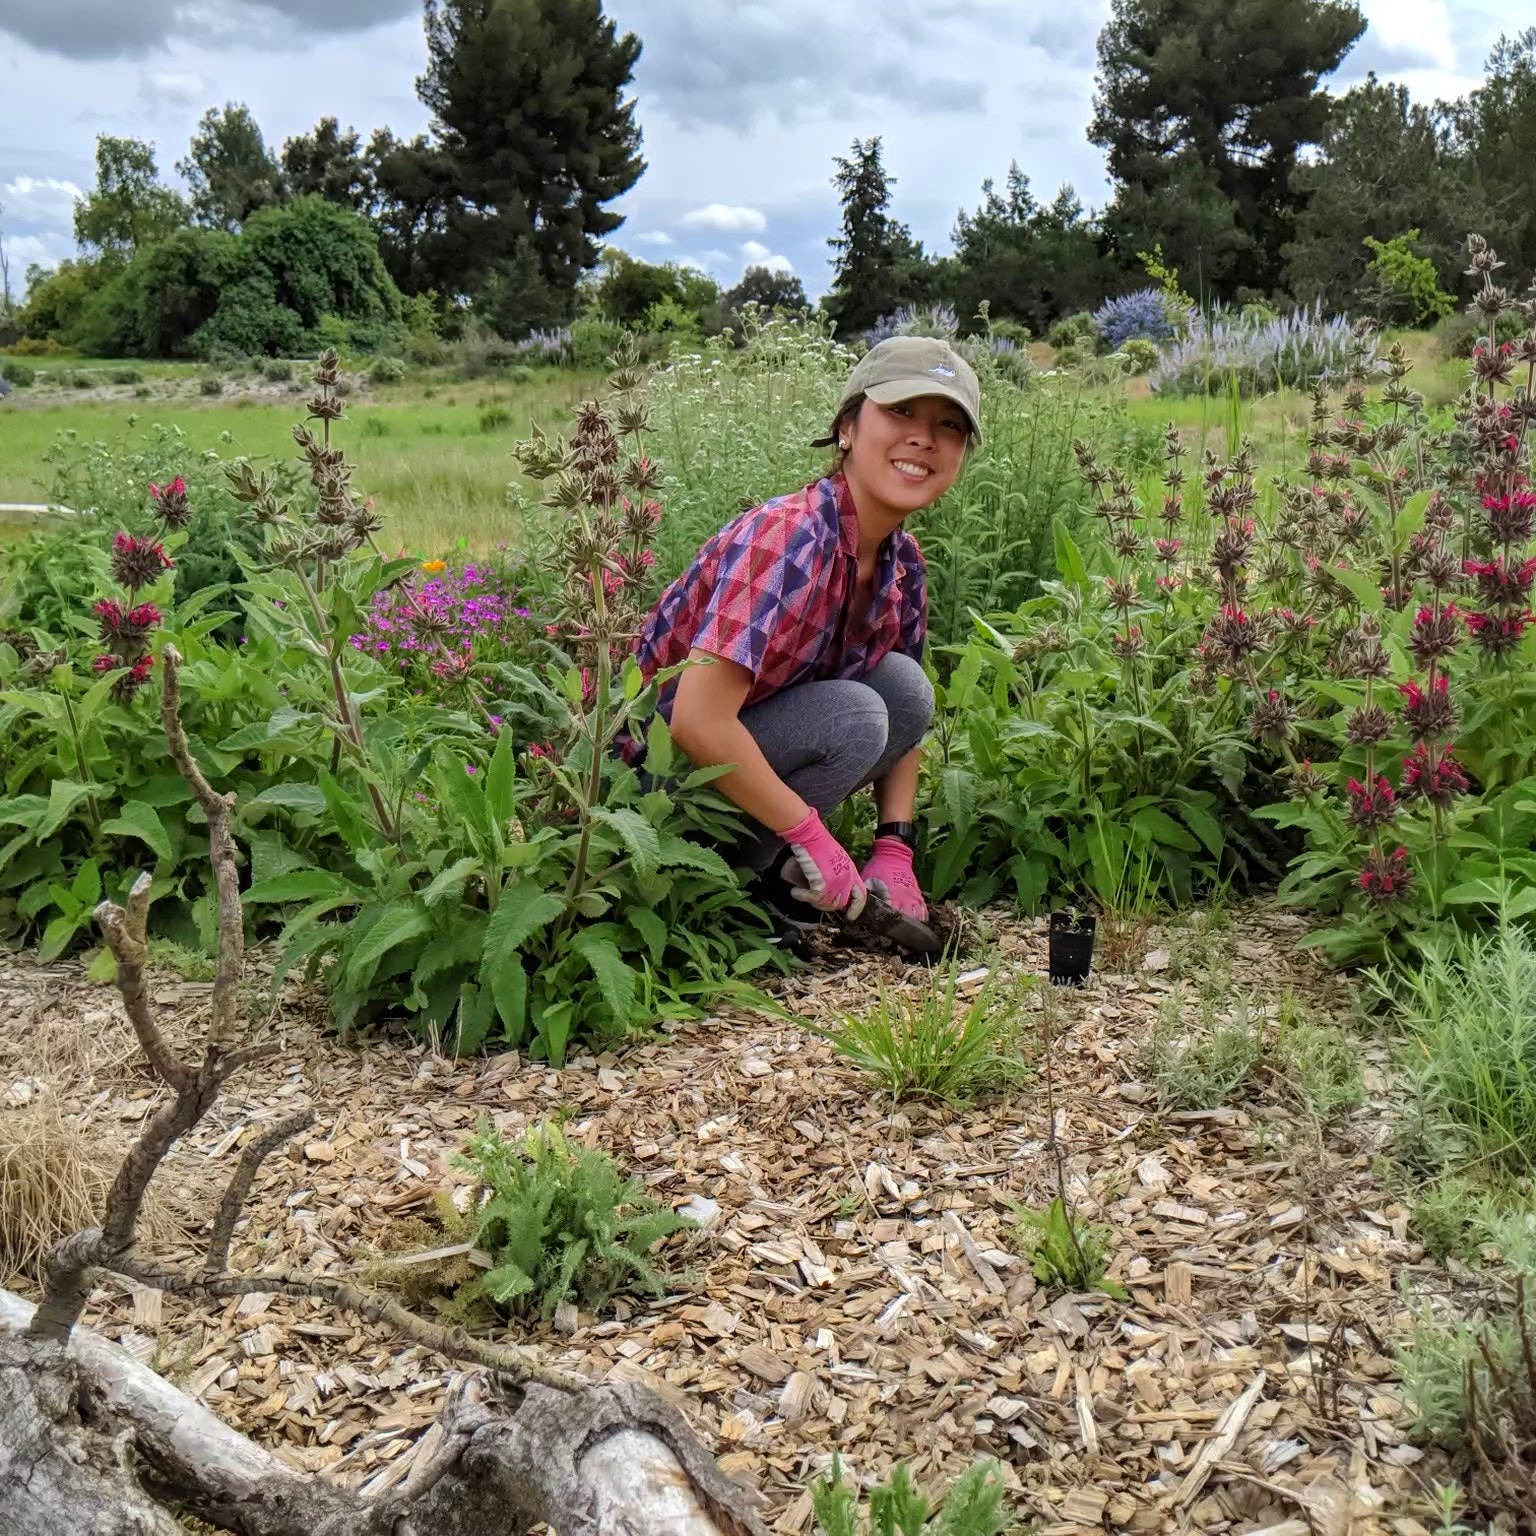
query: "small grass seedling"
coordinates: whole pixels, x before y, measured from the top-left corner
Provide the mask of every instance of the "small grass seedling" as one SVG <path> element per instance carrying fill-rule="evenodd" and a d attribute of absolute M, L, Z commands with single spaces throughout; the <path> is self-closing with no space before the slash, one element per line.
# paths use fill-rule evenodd
<path fill-rule="evenodd" d="M 880 1080 L 896 1104 L 918 1099 L 958 1105 L 1028 1079 L 1029 1069 L 1021 1057 L 1017 1013 L 1012 1001 L 999 1000 L 991 975 L 975 996 L 964 997 L 959 990 L 959 962 L 953 959 L 914 995 L 891 993 L 879 985 L 876 1005 L 864 1015 L 845 1015 L 837 1026 L 812 1028 L 845 1057 Z"/>

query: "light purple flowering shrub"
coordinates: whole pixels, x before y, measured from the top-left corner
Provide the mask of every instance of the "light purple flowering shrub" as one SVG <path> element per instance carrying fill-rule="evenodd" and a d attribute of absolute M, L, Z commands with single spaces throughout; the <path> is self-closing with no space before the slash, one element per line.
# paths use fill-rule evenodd
<path fill-rule="evenodd" d="M 1352 326 L 1344 316 L 1325 317 L 1318 305 L 1272 319 L 1250 318 L 1221 310 L 1195 316 L 1185 337 L 1163 346 L 1161 361 L 1150 380 L 1153 393 L 1175 395 L 1224 394 L 1235 384 L 1241 396 L 1253 396 L 1285 388 L 1308 390 L 1319 377 L 1341 381 L 1352 364 Z"/>
<path fill-rule="evenodd" d="M 1193 320 L 1192 314 L 1177 314 L 1171 309 L 1167 295 L 1159 288 L 1149 286 L 1106 301 L 1092 316 L 1093 323 L 1103 341 L 1111 351 L 1119 351 L 1127 341 L 1134 339 L 1161 342 L 1172 339 L 1182 329 L 1187 331 Z"/>

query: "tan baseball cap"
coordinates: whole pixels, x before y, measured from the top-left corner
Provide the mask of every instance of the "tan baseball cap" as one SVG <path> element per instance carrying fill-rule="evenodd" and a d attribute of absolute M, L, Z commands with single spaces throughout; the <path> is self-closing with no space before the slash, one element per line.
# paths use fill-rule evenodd
<path fill-rule="evenodd" d="M 973 368 L 948 342 L 935 338 L 898 335 L 875 345 L 857 362 L 847 381 L 837 408 L 837 414 L 861 394 L 884 406 L 932 395 L 948 398 L 963 410 L 970 425 L 973 445 L 982 443 L 979 382 Z"/>

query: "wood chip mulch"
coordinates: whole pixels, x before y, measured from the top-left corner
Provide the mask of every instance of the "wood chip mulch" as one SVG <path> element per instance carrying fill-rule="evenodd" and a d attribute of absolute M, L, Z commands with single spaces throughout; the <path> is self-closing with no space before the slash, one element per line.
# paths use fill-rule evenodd
<path fill-rule="evenodd" d="M 1362 1037 L 1369 1102 L 1326 1133 L 1277 1102 L 1168 1114 L 1136 1075 L 1152 1021 L 1170 993 L 1192 1009 L 1194 978 L 1170 959 L 1187 935 L 1152 932 L 1134 966 L 1057 997 L 1054 1096 L 1069 1188 L 1085 1217 L 1113 1227 L 1111 1271 L 1129 1299 L 1049 1293 L 1009 1245 L 1016 1204 L 1047 1205 L 1057 1187 L 1041 1080 L 977 1108 L 901 1107 L 794 1021 L 732 1016 L 678 1027 L 672 1037 L 548 1070 L 513 1053 L 459 1063 L 393 1037 L 343 1046 L 323 1031 L 311 996 L 294 996 L 265 1027 L 285 1042 L 278 1066 L 243 1077 L 165 1168 L 189 1235 L 163 1257 L 195 1264 L 201 1224 L 246 1139 L 306 1102 L 320 1117 L 308 1134 L 266 1163 L 235 1239 L 233 1268 L 278 1264 L 355 1274 L 381 1249 L 419 1248 L 437 1193 L 466 1184 L 449 1160 L 482 1115 L 509 1136 L 561 1110 L 570 1135 L 612 1153 L 656 1195 L 701 1221 L 672 1254 L 677 1293 L 660 1303 L 629 1300 L 601 1318 L 562 1308 L 552 1326 L 517 1330 L 552 1362 L 594 1376 L 639 1371 L 680 1404 L 730 1472 L 760 1489 L 777 1532 L 812 1529 L 808 1482 L 836 1452 L 866 1479 L 904 1458 L 919 1476 L 949 1477 L 983 1454 L 1002 1461 L 1017 1514 L 1052 1536 L 1106 1530 L 1418 1535 L 1429 1528 L 1430 1463 L 1414 1445 L 1392 1350 L 1407 1322 L 1399 1283 L 1423 1258 L 1375 1171 L 1393 1115 L 1385 1046 Z M 289 1461 L 376 1490 L 396 1485 L 432 1446 L 448 1364 L 319 1304 L 258 1295 L 210 1308 L 113 1282 L 96 1291 L 87 1319 Z M 124 1143 L 156 1100 L 113 994 L 68 966 L 40 968 L 16 957 L 0 967 L 0 1004 L 13 1024 L 0 1048 L 0 1085 L 28 1076 L 29 1040 L 64 1021 L 102 1043 L 57 1091 L 97 1133 Z M 1343 1014 L 1348 993 L 1295 945 L 1305 929 L 1296 917 L 1252 907 L 1205 940 L 1238 993 L 1272 1000 L 1287 988 L 1324 1013 Z M 839 950 L 782 985 L 784 1006 L 803 1019 L 868 1008 L 875 986 L 920 987 L 925 973 L 894 958 Z M 1043 924 L 990 918 L 991 967 L 1002 975 L 1044 971 Z M 162 978 L 156 1000 L 184 1034 L 196 1032 L 208 986 Z"/>

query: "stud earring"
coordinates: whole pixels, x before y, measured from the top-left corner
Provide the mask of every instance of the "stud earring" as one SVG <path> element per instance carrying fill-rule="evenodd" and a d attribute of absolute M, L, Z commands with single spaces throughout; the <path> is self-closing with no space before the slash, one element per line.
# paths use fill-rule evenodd
<path fill-rule="evenodd" d="M 846 453 L 848 450 L 850 445 L 848 439 L 840 439 L 838 444 L 839 450 Z"/>

